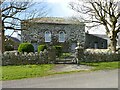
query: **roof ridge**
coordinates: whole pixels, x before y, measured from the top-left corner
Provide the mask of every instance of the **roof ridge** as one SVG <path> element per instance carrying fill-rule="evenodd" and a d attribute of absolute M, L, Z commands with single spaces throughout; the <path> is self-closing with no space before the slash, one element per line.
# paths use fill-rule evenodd
<path fill-rule="evenodd" d="M 85 23 L 81 22 L 77 19 L 68 18 L 58 17 L 43 17 L 39 18 L 35 18 L 29 21 L 31 22 L 34 21 L 32 22 L 45 23 L 51 23 L 64 24 L 83 24 Z"/>

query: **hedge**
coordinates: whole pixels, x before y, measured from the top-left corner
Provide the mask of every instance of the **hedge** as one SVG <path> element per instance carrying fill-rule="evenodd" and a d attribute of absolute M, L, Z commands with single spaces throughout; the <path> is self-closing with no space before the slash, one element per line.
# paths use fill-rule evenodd
<path fill-rule="evenodd" d="M 32 44 L 30 43 L 21 43 L 18 48 L 18 52 L 23 52 L 21 53 L 28 52 L 26 53 L 33 52 L 34 52 L 34 48 Z"/>
<path fill-rule="evenodd" d="M 45 45 L 39 45 L 38 48 L 38 54 L 40 51 L 44 51 L 44 49 L 47 49 L 47 46 Z"/>
<path fill-rule="evenodd" d="M 5 51 L 10 51 L 14 50 L 14 46 L 12 45 L 5 45 Z"/>

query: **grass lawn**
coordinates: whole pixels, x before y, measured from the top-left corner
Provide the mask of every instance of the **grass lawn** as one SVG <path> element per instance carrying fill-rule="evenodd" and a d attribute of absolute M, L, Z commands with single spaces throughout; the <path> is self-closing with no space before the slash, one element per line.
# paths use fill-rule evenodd
<path fill-rule="evenodd" d="M 59 72 L 52 72 L 52 68 L 56 65 L 50 64 L 45 64 L 41 65 L 28 65 L 12 66 L 3 66 L 0 67 L 1 70 L 1 67 L 2 67 L 2 76 L 2 80 L 9 80 L 20 79 L 25 78 L 40 77 L 50 75 L 59 74 L 63 74 L 77 72 L 84 72 L 82 71 L 75 71 L 61 72 L 57 73 Z M 119 62 L 107 62 L 91 63 L 83 63 L 83 62 L 80 64 L 85 65 L 86 65 L 94 67 L 92 70 L 89 71 L 102 70 L 108 70 L 120 68 Z"/>
<path fill-rule="evenodd" d="M 46 64 L 44 65 L 27 65 L 13 66 L 2 66 L 2 80 L 12 80 L 17 79 L 28 78 L 41 76 L 45 76 L 49 74 L 48 70 L 49 71 L 52 69 L 53 65 L 51 64 Z"/>
<path fill-rule="evenodd" d="M 120 68 L 119 62 L 104 62 L 90 63 L 86 63 L 82 62 L 81 64 L 94 67 L 92 70 L 94 71 L 95 70 L 108 70 Z"/>

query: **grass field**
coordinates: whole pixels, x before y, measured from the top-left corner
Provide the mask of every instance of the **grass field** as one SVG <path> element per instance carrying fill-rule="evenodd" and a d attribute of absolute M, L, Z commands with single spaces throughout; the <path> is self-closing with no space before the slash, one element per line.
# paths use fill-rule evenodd
<path fill-rule="evenodd" d="M 58 72 L 52 72 L 52 67 L 53 69 L 55 65 L 51 64 L 46 64 L 42 65 L 28 65 L 12 66 L 1 66 L 0 69 L 2 69 L 2 78 L 0 79 L 5 80 L 9 80 L 20 79 L 27 78 L 40 77 L 49 75 L 60 74 L 64 74 L 78 72 L 84 72 L 82 71 L 74 71 L 62 72 L 56 73 Z M 108 70 L 120 68 L 119 62 L 107 62 L 91 63 L 83 63 L 83 62 L 80 64 L 94 67 L 92 70 L 89 71 L 102 70 Z"/>
<path fill-rule="evenodd" d="M 27 65 L 13 66 L 3 66 L 2 69 L 2 80 L 12 80 L 17 79 L 28 78 L 41 76 L 39 77 L 44 76 L 45 76 L 49 74 L 48 70 L 49 71 L 52 69 L 53 65 L 51 64 L 47 64 L 45 65 Z"/>
<path fill-rule="evenodd" d="M 103 69 L 108 70 L 120 68 L 119 62 L 104 62 L 90 63 L 86 63 L 82 62 L 81 64 L 94 67 L 93 70 L 105 70 Z"/>

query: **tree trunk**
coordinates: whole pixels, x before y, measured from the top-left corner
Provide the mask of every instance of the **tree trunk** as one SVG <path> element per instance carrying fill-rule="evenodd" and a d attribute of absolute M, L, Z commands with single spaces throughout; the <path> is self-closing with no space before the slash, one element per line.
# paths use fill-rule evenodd
<path fill-rule="evenodd" d="M 111 40 L 110 38 L 110 47 L 111 51 L 116 52 L 116 48 L 117 42 L 115 35 L 114 38 L 113 36 Z"/>
<path fill-rule="evenodd" d="M 4 38 L 5 40 L 4 35 L 4 26 L 2 22 L 2 15 L 0 15 L 0 55 L 1 53 L 2 55 L 5 49 L 4 48 Z M 0 14 L 1 14 L 1 8 L 0 10 Z M 0 4 L 1 6 L 1 2 L 0 0 Z"/>
<path fill-rule="evenodd" d="M 0 54 L 3 54 L 4 50 L 4 28 L 2 24 L 1 15 L 0 18 Z M 1 13 L 1 12 L 0 11 L 0 13 Z"/>
<path fill-rule="evenodd" d="M 116 49 L 117 41 L 113 40 L 111 40 L 110 45 L 110 49 L 115 52 L 116 52 Z"/>
<path fill-rule="evenodd" d="M 4 44 L 5 40 L 4 31 L 5 33 L 4 28 L 4 23 L 2 22 L 2 18 L 0 16 L 0 53 L 3 54 L 5 50 L 5 45 Z"/>
<path fill-rule="evenodd" d="M 1 24 L 0 36 L 0 53 L 3 54 L 5 49 L 4 46 L 4 29 Z"/>
<path fill-rule="evenodd" d="M 4 53 L 5 49 L 5 44 L 4 46 L 5 38 L 5 34 L 4 36 L 5 31 L 4 33 L 4 27 L 2 27 L 2 53 Z"/>

